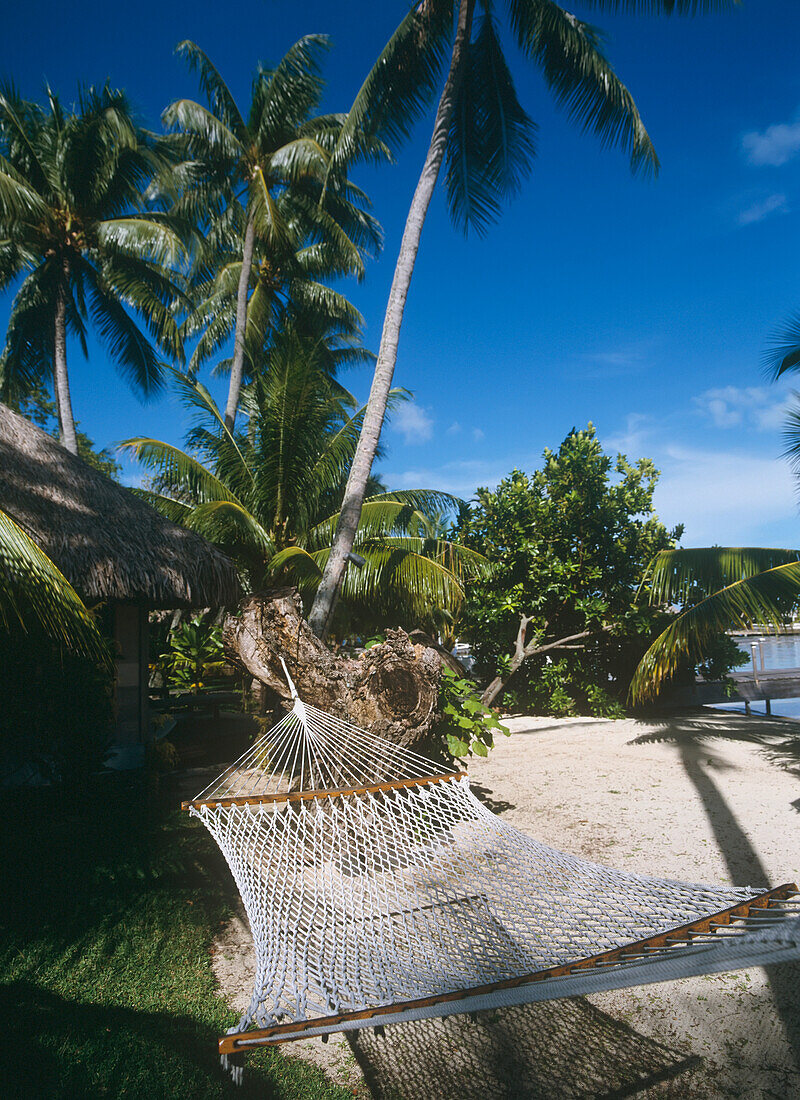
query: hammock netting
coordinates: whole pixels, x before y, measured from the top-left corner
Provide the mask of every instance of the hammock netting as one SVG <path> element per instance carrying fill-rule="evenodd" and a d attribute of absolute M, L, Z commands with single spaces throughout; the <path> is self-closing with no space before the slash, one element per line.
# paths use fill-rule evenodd
<path fill-rule="evenodd" d="M 463 772 L 445 771 L 428 759 L 302 703 L 295 695 L 294 709 L 186 807 L 210 830 L 231 868 L 249 918 L 256 954 L 255 986 L 248 1009 L 219 1046 L 224 1054 L 304 1036 L 569 996 L 800 958 L 800 898 L 794 884 L 769 890 L 715 887 L 622 873 L 554 850 L 506 824 L 476 799 Z"/>

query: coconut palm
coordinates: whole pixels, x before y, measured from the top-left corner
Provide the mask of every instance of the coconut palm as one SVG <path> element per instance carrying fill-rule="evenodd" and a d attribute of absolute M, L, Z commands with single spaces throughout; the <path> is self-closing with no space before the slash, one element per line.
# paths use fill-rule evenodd
<path fill-rule="evenodd" d="M 534 154 L 534 124 L 519 102 L 503 52 L 492 0 L 482 0 L 480 18 L 475 21 L 475 0 L 418 0 L 387 43 L 356 97 L 332 158 L 334 166 L 349 156 L 355 134 L 372 130 L 394 146 L 435 99 L 448 51 L 449 63 L 436 110 L 431 140 L 407 218 L 387 306 L 373 384 L 333 546 L 308 622 L 317 635 L 325 637 L 354 539 L 392 383 L 401 324 L 424 222 L 442 165 L 446 164 L 446 192 L 451 217 L 461 229 L 483 232 L 499 212 L 503 199 L 514 193 L 529 170 Z M 537 65 L 556 100 L 583 129 L 593 131 L 604 144 L 618 146 L 629 154 L 633 170 L 656 170 L 658 161 L 633 99 L 603 54 L 599 32 L 551 0 L 508 0 L 511 31 L 526 59 Z M 681 14 L 731 7 L 737 0 L 583 0 L 588 9 L 650 13 Z"/>
<path fill-rule="evenodd" d="M 186 325 L 189 335 L 205 330 L 191 365 L 196 369 L 233 331 L 234 341 L 225 422 L 233 430 L 245 373 L 248 343 L 255 354 L 274 318 L 282 297 L 321 304 L 358 327 L 361 318 L 342 297 L 319 283 L 320 275 L 364 274 L 364 252 L 380 243 L 379 226 L 366 210 L 367 198 L 338 172 L 328 173 L 331 150 L 341 125 L 340 116 L 313 116 L 324 90 L 318 63 L 328 44 L 323 36 L 307 36 L 294 44 L 274 69 L 258 68 L 252 83 L 251 103 L 245 119 L 217 68 L 194 42 L 182 42 L 177 49 L 198 76 L 209 107 L 187 99 L 177 100 L 164 113 L 164 123 L 184 137 L 188 157 L 174 170 L 167 186 L 178 198 L 178 207 L 202 228 L 207 246 L 199 258 L 200 305 Z M 381 147 L 373 140 L 369 146 L 373 154 Z"/>
<path fill-rule="evenodd" d="M 158 441 L 141 437 L 123 443 L 153 473 L 155 491 L 146 492 L 149 500 L 165 514 L 219 544 L 239 562 L 252 588 L 258 589 L 280 578 L 311 594 L 318 583 L 329 549 L 344 485 L 363 418 L 351 395 L 331 377 L 326 348 L 291 329 L 273 344 L 267 369 L 258 373 L 243 397 L 251 429 L 246 433 L 231 432 L 209 393 L 197 379 L 179 375 L 176 382 L 182 398 L 199 418 L 187 437 L 188 451 Z M 482 558 L 439 537 L 432 526 L 437 510 L 453 508 L 455 501 L 444 493 L 418 491 L 387 493 L 373 480 L 355 547 L 364 564 L 345 587 L 345 599 L 352 606 L 370 610 L 401 609 L 405 617 L 424 617 L 431 607 L 456 609 L 463 596 L 462 578 L 480 567 Z"/>
<path fill-rule="evenodd" d="M 0 369 L 3 397 L 19 396 L 44 379 L 53 381 L 62 444 L 73 453 L 78 453 L 67 366 L 67 336 L 76 337 L 86 355 L 87 324 L 91 321 L 124 376 L 141 394 L 148 395 L 161 385 L 162 369 L 156 346 L 169 355 L 180 359 L 181 345 L 173 307 L 181 293 L 172 269 L 185 258 L 185 248 L 170 216 L 146 208 L 143 195 L 153 175 L 164 168 L 164 151 L 159 141 L 136 124 L 125 94 L 107 87 L 82 90 L 75 112 L 65 112 L 58 97 L 48 89 L 47 108 L 25 101 L 9 86 L 0 87 L 0 289 L 19 277 L 23 279 L 13 301 Z M 145 322 L 150 339 L 135 318 Z"/>
<path fill-rule="evenodd" d="M 250 278 L 252 292 L 246 304 L 242 383 L 252 374 L 254 367 L 261 361 L 272 334 L 288 324 L 316 331 L 322 328 L 329 333 L 335 324 L 342 345 L 352 345 L 355 361 L 374 357 L 361 346 L 363 317 L 345 296 L 322 281 L 350 274 L 352 255 L 349 244 L 342 249 L 337 241 L 315 241 L 312 236 L 319 226 L 310 225 L 305 210 L 294 211 L 296 196 L 290 189 L 275 197 L 275 207 L 286 226 L 286 236 L 265 248 L 256 240 Z M 187 339 L 200 335 L 188 365 L 192 374 L 219 349 L 235 331 L 242 265 L 241 255 L 230 252 L 216 257 L 214 274 L 198 286 L 195 292 L 197 304 L 182 327 Z M 214 373 L 231 372 L 232 359 L 218 362 Z M 229 402 L 234 420 L 236 411 L 231 395 Z M 376 242 L 380 232 L 374 222 Z"/>

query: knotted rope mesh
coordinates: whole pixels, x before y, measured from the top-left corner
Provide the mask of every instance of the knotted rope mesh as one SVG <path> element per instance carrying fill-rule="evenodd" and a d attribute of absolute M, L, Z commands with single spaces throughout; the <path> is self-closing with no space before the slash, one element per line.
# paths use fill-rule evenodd
<path fill-rule="evenodd" d="M 721 888 L 622 873 L 554 850 L 501 821 L 475 798 L 464 773 L 445 772 L 432 761 L 302 703 L 296 696 L 293 710 L 186 807 L 211 831 L 232 870 L 250 922 L 256 954 L 256 979 L 250 1005 L 220 1049 L 229 1053 L 256 1044 L 376 1024 L 551 998 L 800 957 L 800 911 L 792 885 L 769 892 L 747 888 Z"/>

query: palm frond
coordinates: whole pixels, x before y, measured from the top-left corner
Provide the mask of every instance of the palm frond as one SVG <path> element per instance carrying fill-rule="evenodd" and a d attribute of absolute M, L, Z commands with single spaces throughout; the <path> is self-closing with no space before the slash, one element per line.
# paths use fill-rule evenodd
<path fill-rule="evenodd" d="M 397 147 L 408 137 L 414 125 L 431 104 L 436 93 L 448 43 L 452 34 L 452 7 L 450 3 L 433 2 L 411 9 L 389 39 L 361 86 L 341 127 L 328 171 L 329 177 L 362 155 L 360 135 L 365 134 L 378 138 L 390 149 Z"/>
<path fill-rule="evenodd" d="M 195 43 L 189 40 L 183 40 L 174 51 L 186 61 L 191 71 L 198 72 L 200 84 L 214 114 L 236 138 L 241 143 L 246 143 L 248 134 L 245 122 L 227 85 L 219 72 L 203 50 Z"/>
<path fill-rule="evenodd" d="M 509 0 L 511 23 L 520 47 L 528 58 L 537 63 L 557 101 L 565 106 L 570 117 L 585 130 L 595 132 L 603 145 L 620 147 L 629 154 L 632 169 L 655 172 L 658 168 L 658 159 L 631 94 L 618 78 L 602 51 L 599 31 L 566 11 L 554 0 Z"/>
<path fill-rule="evenodd" d="M 192 503 L 232 499 L 231 490 L 196 459 L 176 446 L 158 440 L 145 437 L 136 437 L 119 442 L 119 448 L 131 452 L 140 463 L 157 476 L 160 482 L 179 498 L 184 497 Z"/>
<path fill-rule="evenodd" d="M 655 605 L 666 604 L 686 605 L 700 597 L 708 596 L 739 581 L 749 578 L 780 565 L 800 560 L 800 551 L 793 549 L 715 547 L 666 550 L 658 554 L 649 565 L 643 578 L 641 590 L 649 592 L 650 603 Z"/>
<path fill-rule="evenodd" d="M 320 68 L 323 54 L 330 48 L 330 41 L 325 35 L 308 35 L 295 42 L 273 70 L 261 69 L 254 80 L 251 112 L 248 120 L 249 131 L 263 149 L 285 144 L 281 137 L 298 128 L 318 106 L 324 87 Z"/>
<path fill-rule="evenodd" d="M 184 524 L 210 541 L 225 547 L 230 546 L 236 547 L 240 553 L 243 546 L 255 551 L 259 558 L 267 560 L 275 553 L 275 545 L 269 534 L 250 511 L 238 502 L 232 499 L 210 500 L 196 506 L 184 520 Z"/>
<path fill-rule="evenodd" d="M 633 702 L 643 702 L 654 698 L 662 685 L 680 666 L 683 661 L 695 664 L 702 659 L 708 642 L 720 633 L 738 628 L 752 628 L 754 623 L 765 624 L 780 628 L 800 598 L 800 556 L 795 551 L 795 559 L 739 580 L 708 596 L 679 614 L 649 647 L 636 670 L 630 688 L 630 694 Z"/>
<path fill-rule="evenodd" d="M 499 214 L 502 200 L 516 193 L 523 178 L 530 170 L 535 150 L 533 141 L 535 126 L 519 102 L 493 19 L 487 14 L 483 19 L 467 52 L 452 116 L 446 151 L 446 185 L 450 212 L 454 222 L 466 232 L 471 228 L 482 234 Z"/>
<path fill-rule="evenodd" d="M 800 369 L 800 312 L 789 319 L 785 326 L 773 340 L 772 345 L 765 355 L 765 365 L 772 376 L 777 379 L 787 372 Z"/>
<path fill-rule="evenodd" d="M 47 556 L 5 512 L 0 511 L 0 627 L 6 630 L 21 628 L 26 631 L 39 629 L 68 649 L 95 661 L 110 671 L 111 660 L 108 648 L 99 633 L 90 614 L 68 581 Z"/>

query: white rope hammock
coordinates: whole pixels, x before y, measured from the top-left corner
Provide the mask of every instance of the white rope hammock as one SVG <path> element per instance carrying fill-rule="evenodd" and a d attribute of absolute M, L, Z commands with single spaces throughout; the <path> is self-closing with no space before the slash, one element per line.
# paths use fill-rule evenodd
<path fill-rule="evenodd" d="M 302 703 L 292 686 L 294 709 L 195 799 L 184 804 L 212 833 L 232 870 L 250 922 L 256 953 L 256 980 L 250 1006 L 219 1047 L 227 1055 L 264 1044 L 364 1027 L 577 995 L 800 958 L 800 894 L 793 883 L 770 891 L 713 887 L 623 873 L 567 855 L 539 843 L 494 816 L 472 795 L 465 772 L 444 771 L 428 759 Z"/>

